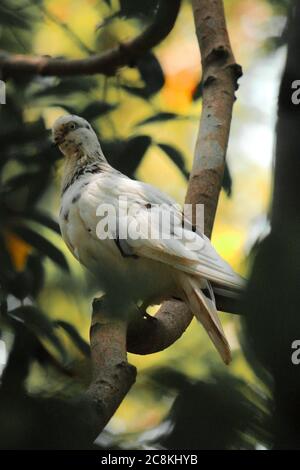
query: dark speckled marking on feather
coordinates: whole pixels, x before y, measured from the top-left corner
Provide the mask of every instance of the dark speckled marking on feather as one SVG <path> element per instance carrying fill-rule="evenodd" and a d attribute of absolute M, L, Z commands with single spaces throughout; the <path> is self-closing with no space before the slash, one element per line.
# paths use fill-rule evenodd
<path fill-rule="evenodd" d="M 126 244 L 126 241 L 122 240 L 117 236 L 117 237 L 114 241 L 120 252 L 123 258 L 124 257 L 130 257 L 136 259 L 140 258 L 138 256 L 132 252 L 131 246 L 130 248 L 129 245 Z M 127 250 L 126 252 L 124 248 L 123 250 L 123 246 L 125 249 L 125 245 L 127 248 Z M 122 248 L 122 243 L 122 242 L 125 242 L 125 244 L 124 243 Z"/>
<path fill-rule="evenodd" d="M 80 199 L 81 195 L 82 194 L 78 193 L 73 197 L 72 202 L 72 204 L 74 204 Z"/>
<path fill-rule="evenodd" d="M 181 224 L 182 228 L 188 228 L 192 230 L 193 232 L 197 232 L 197 228 L 195 224 L 192 224 L 189 220 L 185 218 L 184 214 L 182 212 L 182 219 Z"/>
<path fill-rule="evenodd" d="M 80 177 L 89 173 L 92 174 L 101 173 L 102 171 L 101 164 L 100 166 L 97 162 L 92 164 L 78 168 L 71 179 L 68 183 L 68 184 L 63 187 L 61 195 L 62 195 L 66 192 L 68 188 L 74 184 L 76 180 L 80 178 Z"/>
<path fill-rule="evenodd" d="M 63 216 L 65 221 L 68 222 L 69 215 L 69 211 L 66 211 L 64 215 L 65 216 Z"/>

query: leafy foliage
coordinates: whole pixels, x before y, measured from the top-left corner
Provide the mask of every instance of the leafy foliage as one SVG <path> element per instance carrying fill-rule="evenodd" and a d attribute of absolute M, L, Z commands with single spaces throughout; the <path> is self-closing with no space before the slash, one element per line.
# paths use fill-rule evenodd
<path fill-rule="evenodd" d="M 147 150 L 151 144 L 151 137 L 144 135 L 140 135 L 131 138 L 127 140 L 123 140 L 119 139 L 109 142 L 105 142 L 102 147 L 111 165 L 118 168 L 129 177 L 133 177 Z"/>
<path fill-rule="evenodd" d="M 139 0 L 120 0 L 120 14 L 128 18 L 133 17 L 139 17 L 146 18 L 154 12 L 157 6 L 157 0 L 144 0 L 142 4 Z"/>
<path fill-rule="evenodd" d="M 223 179 L 222 186 L 224 190 L 228 197 L 230 197 L 232 194 L 232 179 L 228 164 L 226 161 L 225 165 Z"/>
<path fill-rule="evenodd" d="M 210 450 L 225 449 L 250 449 L 254 450 L 258 440 L 262 444 L 266 445 L 265 438 L 266 427 L 269 428 L 268 413 L 263 411 L 260 407 L 265 405 L 261 397 L 248 387 L 244 382 L 226 374 L 217 374 L 206 381 L 200 381 L 193 383 L 186 383 L 180 390 L 171 410 L 169 418 L 173 424 L 167 436 L 162 438 L 162 444 L 169 449 L 181 448 Z"/>
<path fill-rule="evenodd" d="M 189 174 L 186 168 L 184 159 L 180 151 L 174 147 L 168 144 L 162 143 L 158 143 L 158 145 L 170 158 L 173 162 L 180 170 L 186 178 L 187 179 L 189 178 Z"/>
<path fill-rule="evenodd" d="M 176 119 L 182 118 L 182 117 L 175 113 L 169 112 L 159 112 L 141 121 L 136 125 L 138 126 L 142 126 L 148 124 L 156 123 L 159 122 L 163 122 Z"/>
<path fill-rule="evenodd" d="M 137 62 L 136 66 L 144 83 L 143 87 L 132 86 L 124 85 L 121 87 L 129 93 L 140 97 L 146 99 L 151 97 L 159 91 L 160 91 L 164 84 L 164 75 L 160 63 L 152 52 L 148 52 Z"/>
<path fill-rule="evenodd" d="M 193 101 L 196 101 L 202 97 L 203 89 L 203 84 L 201 79 L 196 86 L 193 92 L 193 96 L 192 94 Z"/>

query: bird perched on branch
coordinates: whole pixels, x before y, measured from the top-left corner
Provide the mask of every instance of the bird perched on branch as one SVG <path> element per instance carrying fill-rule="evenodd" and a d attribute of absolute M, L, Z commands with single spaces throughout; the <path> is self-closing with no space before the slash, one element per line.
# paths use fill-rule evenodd
<path fill-rule="evenodd" d="M 230 349 L 219 319 L 217 313 L 211 282 L 222 287 L 241 289 L 243 281 L 217 253 L 206 236 L 194 230 L 190 223 L 186 225 L 182 211 L 170 197 L 150 185 L 130 179 L 112 167 L 106 160 L 95 132 L 86 120 L 74 115 L 66 115 L 57 119 L 52 130 L 54 142 L 58 145 L 65 158 L 65 163 L 62 184 L 60 223 L 62 237 L 72 253 L 79 262 L 98 276 L 104 290 L 113 297 L 121 299 L 122 306 L 124 299 L 129 299 L 137 304 L 142 301 L 144 309 L 149 305 L 157 304 L 171 297 L 179 298 L 185 302 L 206 330 L 224 362 L 228 364 L 231 360 Z M 99 226 L 104 220 L 103 206 L 106 210 L 115 209 L 116 216 L 111 221 L 105 236 L 99 232 Z M 165 230 L 160 231 L 160 221 L 169 218 L 170 237 L 165 237 Z M 127 204 L 127 211 L 120 210 L 120 201 Z M 128 220 L 135 227 L 135 231 L 127 230 Z M 134 208 L 129 218 L 128 213 L 133 206 Z M 149 216 L 154 208 L 154 217 Z M 121 236 L 125 227 L 126 236 Z M 143 235 L 136 237 L 136 231 Z"/>

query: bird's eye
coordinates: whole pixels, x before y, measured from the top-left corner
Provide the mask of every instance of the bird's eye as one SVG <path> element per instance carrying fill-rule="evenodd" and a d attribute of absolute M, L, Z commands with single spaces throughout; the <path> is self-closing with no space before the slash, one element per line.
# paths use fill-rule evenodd
<path fill-rule="evenodd" d="M 76 129 L 76 124 L 73 122 L 72 121 L 69 125 L 69 129 L 72 130 Z"/>

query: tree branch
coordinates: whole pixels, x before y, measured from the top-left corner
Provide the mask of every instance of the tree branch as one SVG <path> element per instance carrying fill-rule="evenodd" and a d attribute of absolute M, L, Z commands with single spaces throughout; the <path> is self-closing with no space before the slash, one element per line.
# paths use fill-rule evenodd
<path fill-rule="evenodd" d="M 196 144 L 195 156 L 187 194 L 187 201 L 193 203 L 204 204 L 205 210 L 205 232 L 207 236 L 211 236 L 216 210 L 224 172 L 225 159 L 231 122 L 232 109 L 235 98 L 235 93 L 238 78 L 242 75 L 241 67 L 236 63 L 232 52 L 226 27 L 223 5 L 222 0 L 193 0 L 193 7 L 196 31 L 201 54 L 203 85 L 203 106 L 198 137 Z"/>
<path fill-rule="evenodd" d="M 86 395 L 96 406 L 97 418 L 94 438 L 96 438 L 98 433 L 102 430 L 116 410 L 127 393 L 135 381 L 136 375 L 136 369 L 127 362 L 126 345 L 126 335 L 127 325 L 126 321 L 116 320 L 112 322 L 109 312 L 106 312 L 105 301 L 101 301 L 97 300 L 93 305 L 93 310 L 92 323 L 90 331 L 91 359 L 93 370 L 93 376 L 91 384 Z"/>
<path fill-rule="evenodd" d="M 141 318 L 140 314 L 136 316 L 136 319 L 129 324 L 127 339 L 127 352 L 143 355 L 159 352 L 167 348 L 180 338 L 189 325 L 194 316 L 185 303 L 177 300 L 169 300 L 164 302 L 152 320 L 148 318 Z M 231 299 L 215 294 L 217 306 L 218 310 L 238 314 L 239 312 L 238 308 L 239 304 L 236 300 Z"/>
<path fill-rule="evenodd" d="M 181 0 L 162 0 L 158 2 L 156 14 L 153 23 L 147 28 L 136 38 L 101 54 L 82 59 L 72 59 L 50 58 L 46 56 L 9 55 L 5 54 L 0 55 L 0 69 L 2 73 L 2 78 L 7 79 L 12 77 L 37 75 L 48 76 L 63 76 L 93 74 L 113 75 L 117 69 L 123 66 L 133 66 L 136 61 L 148 51 L 160 43 L 169 33 L 172 29 L 176 20 L 180 8 Z"/>

